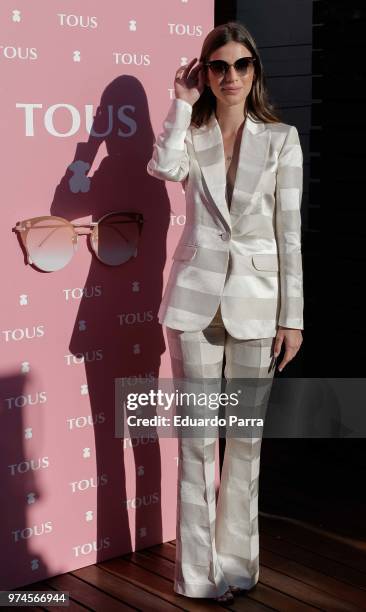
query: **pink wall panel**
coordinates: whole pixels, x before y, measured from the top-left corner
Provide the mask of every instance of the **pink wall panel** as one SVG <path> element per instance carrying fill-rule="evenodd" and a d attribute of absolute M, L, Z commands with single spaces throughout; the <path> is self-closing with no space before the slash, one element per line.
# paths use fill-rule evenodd
<path fill-rule="evenodd" d="M 53 2 L 4 0 L 0 7 L 0 38 L 2 163 L 0 244 L 2 260 L 0 367 L 0 476 L 1 480 L 0 535 L 0 590 L 13 588 L 175 538 L 177 456 L 175 439 L 163 439 L 155 443 L 114 437 L 114 378 L 123 376 L 133 384 L 134 377 L 170 377 L 170 359 L 164 332 L 156 316 L 171 263 L 170 257 L 184 225 L 185 204 L 181 186 L 158 181 L 147 174 L 146 165 L 151 156 L 154 136 L 160 130 L 174 94 L 173 81 L 176 68 L 199 54 L 204 36 L 213 26 L 214 0 L 139 0 L 119 2 Z M 136 256 L 120 266 L 108 266 L 100 262 L 87 246 L 87 236 L 80 236 L 74 256 L 63 269 L 44 273 L 27 263 L 16 233 L 11 230 L 19 220 L 53 214 L 78 223 L 96 221 L 110 211 L 142 212 L 145 220 Z M 101 100 L 111 107 L 111 129 L 99 148 L 88 142 L 93 117 Z M 89 160 L 89 172 L 67 169 L 74 160 Z"/>

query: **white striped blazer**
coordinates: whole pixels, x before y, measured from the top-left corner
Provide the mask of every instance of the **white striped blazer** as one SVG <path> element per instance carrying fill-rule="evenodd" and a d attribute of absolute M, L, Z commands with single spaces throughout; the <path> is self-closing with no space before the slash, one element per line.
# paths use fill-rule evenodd
<path fill-rule="evenodd" d="M 147 173 L 159 179 L 181 182 L 185 192 L 186 204 L 186 223 L 173 257 L 173 262 L 158 314 L 159 322 L 173 328 L 185 331 L 200 331 L 210 324 L 221 301 L 221 314 L 226 329 L 234 337 L 240 339 L 275 337 L 278 325 L 303 330 L 303 278 L 301 244 L 301 205 L 303 185 L 303 155 L 296 127 L 283 123 L 260 123 L 248 114 L 242 133 L 237 171 L 230 209 L 226 199 L 226 172 L 222 133 L 214 112 L 206 124 L 197 129 L 191 123 L 192 105 L 180 99 L 174 99 L 153 148 L 152 157 L 147 165 Z"/>

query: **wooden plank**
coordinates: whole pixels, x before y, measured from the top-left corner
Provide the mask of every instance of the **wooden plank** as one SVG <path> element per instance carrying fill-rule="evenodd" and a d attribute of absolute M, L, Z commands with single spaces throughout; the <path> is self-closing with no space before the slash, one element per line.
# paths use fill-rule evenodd
<path fill-rule="evenodd" d="M 313 606 L 322 610 L 332 610 L 332 612 L 356 612 L 356 609 L 350 604 L 341 600 L 332 597 L 327 593 L 311 586 L 273 569 L 261 564 L 261 574 L 260 581 L 270 587 L 278 590 L 287 595 L 297 599 L 302 602 Z"/>
<path fill-rule="evenodd" d="M 82 605 L 93 610 L 108 610 L 108 612 L 118 612 L 124 610 L 130 610 L 134 608 L 125 603 L 121 600 L 107 594 L 99 588 L 69 573 L 50 578 L 46 581 L 50 586 L 59 590 L 69 591 L 70 595 L 75 600 Z"/>
<path fill-rule="evenodd" d="M 295 561 L 286 558 L 276 553 L 263 549 L 260 554 L 261 562 L 261 568 L 266 567 L 281 573 L 290 578 L 298 581 L 303 584 L 303 597 L 304 601 L 308 601 L 316 606 L 320 602 L 318 592 L 315 593 L 315 599 L 313 599 L 312 589 L 323 591 L 326 604 L 325 608 L 335 610 L 346 610 L 350 612 L 358 612 L 363 606 L 365 602 L 365 593 L 360 590 L 354 589 L 330 577 L 326 576 Z"/>
<path fill-rule="evenodd" d="M 281 538 L 276 538 L 266 533 L 260 534 L 260 546 L 261 550 L 265 549 L 282 555 L 314 570 L 338 580 L 342 583 L 342 588 L 347 584 L 362 590 L 361 595 L 365 600 L 365 577 L 363 573 L 346 566 L 332 559 L 328 559 L 318 554 L 312 550 L 308 550 L 295 544 L 286 541 Z"/>
<path fill-rule="evenodd" d="M 168 578 L 173 584 L 174 575 L 175 553 L 175 547 L 170 545 L 171 546 L 160 545 L 165 547 L 165 554 L 169 554 L 170 560 L 163 557 L 158 554 L 153 552 L 149 549 L 148 551 L 143 551 L 143 559 L 140 551 L 134 558 L 134 562 L 137 564 L 142 563 L 143 567 L 148 568 L 150 566 L 154 568 L 160 574 Z M 229 604 L 229 608 L 235 610 L 246 610 L 261 611 L 274 609 L 248 598 L 249 594 L 244 594 L 239 597 L 237 597 L 233 603 Z M 202 599 L 201 607 L 209 601 L 209 600 Z M 187 603 L 183 606 L 189 605 L 190 599 L 184 598 Z M 212 603 L 208 603 L 210 609 L 211 607 Z M 166 549 L 170 549 L 169 553 Z M 246 602 L 242 602 L 244 598 Z M 246 607 L 242 607 L 243 603 Z"/>
<path fill-rule="evenodd" d="M 318 611 L 319 608 L 302 602 L 294 598 L 263 583 L 260 579 L 254 590 L 250 591 L 250 593 L 246 594 L 244 598 L 244 606 L 240 609 L 246 610 L 245 605 L 249 599 L 260 603 L 280 612 L 307 612 Z"/>
<path fill-rule="evenodd" d="M 360 572 L 366 574 L 366 554 L 355 547 L 358 545 L 365 546 L 365 542 L 354 542 L 354 546 L 345 543 L 343 539 L 331 536 L 325 533 L 320 529 L 314 528 L 300 524 L 293 520 L 279 517 L 268 516 L 261 512 L 259 514 L 259 530 L 269 534 L 276 538 L 280 537 L 285 541 L 301 546 L 308 550 L 316 551 L 317 554 L 322 555 L 327 558 L 335 560 Z"/>
<path fill-rule="evenodd" d="M 140 581 L 136 580 L 130 580 L 128 576 L 129 572 L 125 571 L 114 572 L 106 570 L 98 564 L 79 569 L 72 572 L 73 575 L 98 588 L 113 597 L 140 610 L 148 612 L 171 611 L 176 610 L 176 606 L 172 605 L 161 597 L 150 590 L 145 588 L 143 575 Z"/>
<path fill-rule="evenodd" d="M 161 602 L 170 608 L 160 608 L 163 609 L 172 609 L 175 607 L 197 611 L 204 610 L 211 610 L 213 604 L 217 607 L 217 603 L 205 598 L 188 598 L 174 592 L 173 587 L 173 565 L 171 569 L 171 579 L 166 578 L 135 563 L 122 558 L 118 558 L 106 561 L 97 565 L 115 576 L 122 576 L 137 587 L 143 589 L 148 593 L 150 598 L 151 594 L 161 598 Z M 135 560 L 139 559 L 141 563 L 141 553 L 132 553 Z M 167 573 L 167 567 L 165 567 L 165 573 Z M 144 562 L 146 565 L 146 558 Z"/>
<path fill-rule="evenodd" d="M 254 589 L 244 595 L 244 597 L 236 600 L 244 599 L 245 603 L 249 600 L 269 607 L 276 610 L 283 610 L 286 612 L 303 612 L 311 610 L 318 610 L 319 608 L 298 600 L 291 595 L 287 595 L 286 592 L 281 591 L 277 587 L 273 588 L 271 584 L 266 583 L 264 584 L 260 577 L 259 582 Z M 169 542 L 164 548 L 164 554 L 174 558 L 175 554 L 175 549 L 174 542 Z M 158 549 L 158 545 L 149 550 Z M 245 608 L 239 608 L 245 610 Z"/>

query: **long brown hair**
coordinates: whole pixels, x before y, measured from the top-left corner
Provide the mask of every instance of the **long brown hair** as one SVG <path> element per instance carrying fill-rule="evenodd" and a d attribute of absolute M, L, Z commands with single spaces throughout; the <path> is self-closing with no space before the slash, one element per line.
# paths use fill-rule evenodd
<path fill-rule="evenodd" d="M 199 61 L 204 62 L 209 61 L 211 54 L 217 49 L 229 42 L 234 41 L 244 45 L 249 50 L 256 61 L 254 63 L 254 76 L 251 90 L 246 99 L 243 111 L 244 116 L 249 113 L 260 121 L 267 123 L 274 122 L 276 123 L 281 122 L 273 105 L 269 102 L 262 62 L 254 40 L 250 33 L 240 22 L 231 21 L 216 27 L 210 31 L 204 40 Z M 213 93 L 210 87 L 206 85 L 199 99 L 194 103 L 192 113 L 192 123 L 195 127 L 199 127 L 203 124 L 207 122 L 211 115 L 216 109 L 216 97 Z M 206 65 L 203 69 L 207 70 Z"/>

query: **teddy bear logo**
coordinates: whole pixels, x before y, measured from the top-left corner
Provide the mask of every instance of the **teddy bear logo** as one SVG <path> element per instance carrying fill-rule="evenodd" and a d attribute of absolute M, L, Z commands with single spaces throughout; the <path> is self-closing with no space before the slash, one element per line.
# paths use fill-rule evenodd
<path fill-rule="evenodd" d="M 12 13 L 12 21 L 18 23 L 21 21 L 21 11 L 19 10 L 13 10 Z"/>
<path fill-rule="evenodd" d="M 68 169 L 74 173 L 72 177 L 69 180 L 69 188 L 72 193 L 80 193 L 78 192 L 86 193 L 89 191 L 91 182 L 90 178 L 86 176 L 86 174 L 90 167 L 90 164 L 81 160 L 77 160 L 68 166 Z"/>
<path fill-rule="evenodd" d="M 81 395 L 88 395 L 88 385 L 86 384 L 82 384 L 80 388 L 80 391 Z"/>
<path fill-rule="evenodd" d="M 35 503 L 36 499 L 36 494 L 33 492 L 29 493 L 28 493 L 26 497 L 27 503 L 28 505 L 33 504 Z"/>
<path fill-rule="evenodd" d="M 30 566 L 32 571 L 38 570 L 39 568 L 39 559 L 35 559 L 37 558 L 30 560 Z"/>

